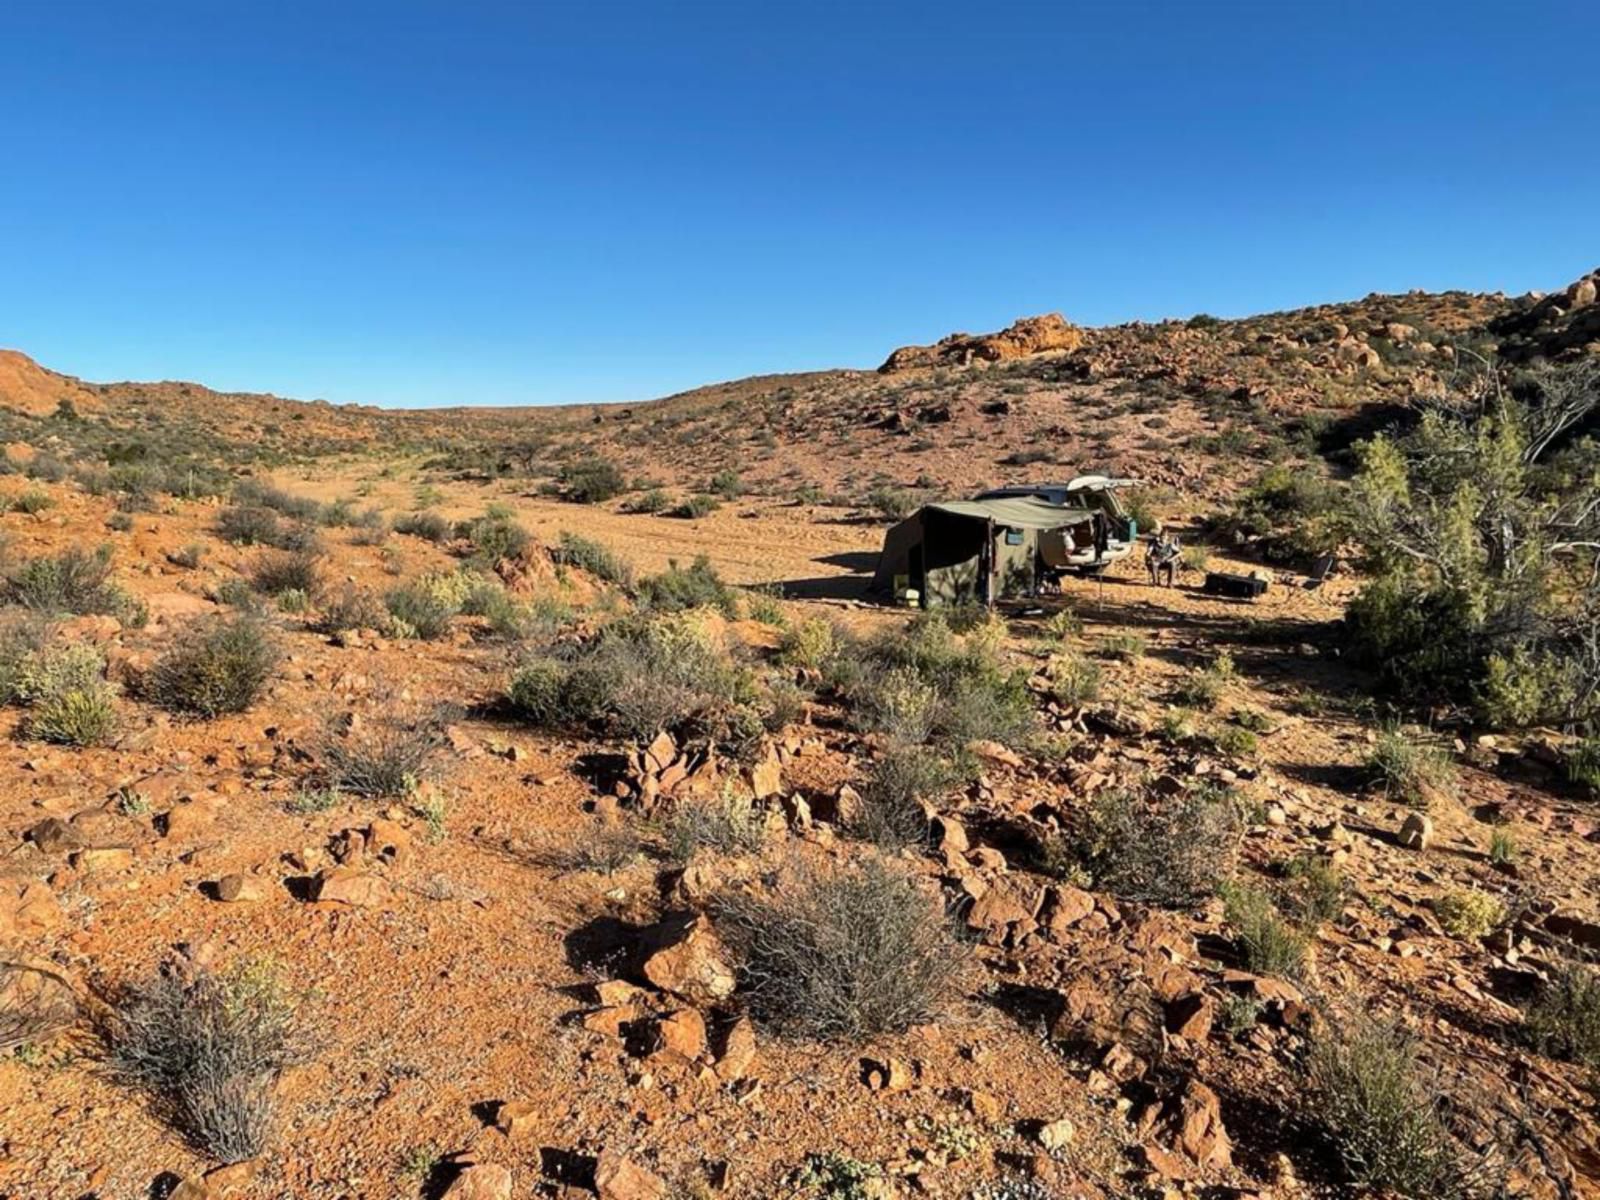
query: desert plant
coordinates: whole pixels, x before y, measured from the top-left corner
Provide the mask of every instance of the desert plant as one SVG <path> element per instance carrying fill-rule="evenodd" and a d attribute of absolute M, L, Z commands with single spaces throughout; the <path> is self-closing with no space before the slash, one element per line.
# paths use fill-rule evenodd
<path fill-rule="evenodd" d="M 1366 766 L 1374 785 L 1380 787 L 1387 798 L 1413 807 L 1428 808 L 1432 793 L 1449 790 L 1454 778 L 1454 766 L 1447 753 L 1433 745 L 1412 738 L 1400 726 L 1391 724 L 1380 730 L 1367 756 Z"/>
<path fill-rule="evenodd" d="M 1147 650 L 1147 641 L 1142 635 L 1130 632 L 1120 632 L 1109 636 L 1102 642 L 1101 649 L 1108 657 L 1126 662 L 1136 661 L 1144 656 Z"/>
<path fill-rule="evenodd" d="M 143 624 L 143 608 L 110 578 L 112 549 L 103 545 L 91 554 L 75 545 L 53 556 L 41 556 L 28 560 L 10 574 L 5 589 L 13 602 L 42 613 L 83 615 L 88 614 L 107 614 L 116 616 L 126 623 Z"/>
<path fill-rule="evenodd" d="M 1052 658 L 1047 669 L 1051 695 L 1061 706 L 1076 707 L 1090 703 L 1098 697 L 1101 679 L 1100 666 L 1088 658 L 1077 653 L 1065 653 Z"/>
<path fill-rule="evenodd" d="M 955 783 L 955 772 L 936 752 L 923 745 L 893 742 L 871 763 L 862 790 L 860 811 L 853 820 L 854 832 L 888 847 L 927 842 L 929 824 L 925 804 Z"/>
<path fill-rule="evenodd" d="M 1314 1042 L 1309 1059 L 1308 1117 L 1327 1132 L 1350 1179 L 1361 1186 L 1388 1190 L 1410 1200 L 1467 1195 L 1468 1174 L 1462 1157 L 1441 1117 L 1437 1090 L 1419 1069 L 1414 1040 L 1396 1024 L 1365 1017 L 1329 1026 Z"/>
<path fill-rule="evenodd" d="M 1542 1052 L 1600 1071 L 1600 972 L 1591 966 L 1565 962 L 1556 966 L 1539 989 L 1525 1016 L 1527 1031 L 1532 1041 Z"/>
<path fill-rule="evenodd" d="M 1313 927 L 1337 920 L 1343 913 L 1348 899 L 1349 885 L 1339 871 L 1326 859 L 1316 855 L 1303 855 L 1288 863 L 1284 871 L 1287 881 L 1286 891 L 1291 910 L 1302 925 Z"/>
<path fill-rule="evenodd" d="M 169 710 L 211 719 L 223 714 L 244 712 L 260 697 L 281 658 L 276 642 L 265 625 L 248 616 L 210 620 L 183 631 L 176 642 L 154 665 L 142 681 L 142 688 L 151 699 Z"/>
<path fill-rule="evenodd" d="M 780 662 L 806 670 L 821 671 L 837 651 L 838 636 L 832 623 L 822 617 L 807 617 L 790 625 L 785 629 L 779 644 L 777 657 Z"/>
<path fill-rule="evenodd" d="M 323 604 L 315 626 L 319 631 L 328 634 L 339 634 L 354 629 L 368 629 L 386 633 L 390 625 L 390 614 L 382 599 L 374 593 L 347 583 L 337 596 Z"/>
<path fill-rule="evenodd" d="M 867 504 L 886 519 L 896 521 L 903 520 L 920 507 L 920 500 L 914 492 L 881 484 L 872 488 L 867 497 Z"/>
<path fill-rule="evenodd" d="M 452 528 L 448 520 L 441 515 L 430 510 L 423 510 L 397 516 L 393 522 L 394 533 L 416 537 L 435 544 L 439 544 L 449 540 Z"/>
<path fill-rule="evenodd" d="M 206 553 L 207 548 L 204 543 L 196 542 L 191 542 L 167 555 L 168 561 L 174 565 L 187 569 L 195 569 L 200 566 Z"/>
<path fill-rule="evenodd" d="M 676 561 L 670 562 L 666 571 L 639 581 L 638 592 L 640 602 L 651 609 L 664 612 L 675 612 L 700 607 L 713 607 L 730 618 L 737 616 L 737 596 L 734 590 L 723 582 L 706 556 L 700 555 L 687 568 L 679 566 Z"/>
<path fill-rule="evenodd" d="M 1119 789 L 1102 795 L 1091 810 L 1087 835 L 1086 865 L 1097 883 L 1122 898 L 1170 907 L 1190 906 L 1214 894 L 1222 880 L 1228 876 L 1237 851 L 1239 820 L 1230 796 L 1208 787 L 1192 787 L 1172 797 L 1143 796 Z"/>
<path fill-rule="evenodd" d="M 426 778 L 431 758 L 445 744 L 445 716 L 440 711 L 421 711 L 414 713 L 385 713 L 374 718 L 334 722 L 321 742 L 321 760 L 327 782 L 343 792 L 362 797 L 394 797 L 406 795 Z"/>
<path fill-rule="evenodd" d="M 1307 934 L 1284 918 L 1267 892 L 1242 884 L 1230 884 L 1223 889 L 1226 916 L 1237 932 L 1239 946 L 1245 966 L 1254 973 L 1295 977 L 1301 973 L 1310 939 Z"/>
<path fill-rule="evenodd" d="M 266 507 L 234 505 L 224 509 L 218 514 L 216 534 L 224 540 L 237 545 L 277 545 L 282 538 L 282 522 L 275 512 Z"/>
<path fill-rule="evenodd" d="M 450 574 L 430 574 L 389 592 L 384 598 L 390 617 L 389 628 L 398 636 L 434 641 L 449 632 L 452 620 L 460 614 L 470 589 L 461 584 L 458 577 Z"/>
<path fill-rule="evenodd" d="M 794 1192 L 818 1196 L 822 1200 L 871 1200 L 882 1195 L 884 1190 L 880 1185 L 883 1175 L 882 1167 L 834 1151 L 809 1154 L 801 1166 L 789 1174 L 786 1181 Z"/>
<path fill-rule="evenodd" d="M 1068 607 L 1062 607 L 1044 621 L 1044 631 L 1047 637 L 1058 642 L 1065 642 L 1071 637 L 1081 635 L 1084 627 L 1083 620 L 1077 612 Z"/>
<path fill-rule="evenodd" d="M 643 851 L 643 844 L 636 827 L 624 821 L 600 819 L 584 827 L 559 857 L 561 863 L 571 869 L 611 874 L 628 866 L 637 860 Z"/>
<path fill-rule="evenodd" d="M 825 867 L 792 864 L 769 893 L 732 894 L 717 905 L 717 927 L 738 957 L 740 980 L 754 1016 L 783 1033 L 821 1039 L 854 1039 L 898 1032 L 934 1014 L 961 961 L 960 950 L 938 899 L 926 893 L 918 880 L 874 855 L 859 862 Z"/>
<path fill-rule="evenodd" d="M 719 509 L 722 500 L 716 495 L 701 492 L 689 495 L 672 511 L 672 515 L 686 519 L 700 519 Z"/>
<path fill-rule="evenodd" d="M 759 850 L 766 840 L 766 825 L 764 815 L 748 792 L 729 784 L 716 796 L 705 800 L 685 799 L 675 805 L 667 821 L 666 832 L 669 851 L 674 861 L 687 864 L 700 852 L 707 850 L 723 853 L 753 852 Z"/>
<path fill-rule="evenodd" d="M 1500 867 L 1508 867 L 1514 864 L 1518 857 L 1518 848 L 1512 833 L 1502 829 L 1492 832 L 1488 856 L 1489 861 L 1494 865 Z"/>
<path fill-rule="evenodd" d="M 1466 888 L 1449 892 L 1434 901 L 1433 908 L 1441 926 L 1451 936 L 1464 939 L 1478 939 L 1486 936 L 1505 922 L 1508 914 L 1504 904 L 1496 898 L 1474 889 Z"/>
<path fill-rule="evenodd" d="M 1565 770 L 1568 781 L 1585 789 L 1592 794 L 1600 794 L 1600 737 L 1591 736 L 1582 740 L 1568 751 L 1565 760 Z"/>
<path fill-rule="evenodd" d="M 472 558 L 482 564 L 490 566 L 503 560 L 514 560 L 524 557 L 534 544 L 533 536 L 510 516 L 498 515 L 485 515 L 468 523 L 462 532 L 472 548 Z"/>
<path fill-rule="evenodd" d="M 563 531 L 551 556 L 557 564 L 578 568 L 603 581 L 626 587 L 631 586 L 634 574 L 631 565 L 604 545 L 594 539 Z"/>
<path fill-rule="evenodd" d="M 601 503 L 622 493 L 626 485 L 622 472 L 616 465 L 601 457 L 565 466 L 557 478 L 564 497 L 579 503 Z"/>
<path fill-rule="evenodd" d="M 268 552 L 263 554 L 251 565 L 250 582 L 255 591 L 265 596 L 277 597 L 287 592 L 298 592 L 309 598 L 319 592 L 322 580 L 320 555 L 312 550 Z"/>
<path fill-rule="evenodd" d="M 276 1123 L 276 1085 L 284 1070 L 304 1060 L 310 1047 L 299 1025 L 296 1006 L 271 970 L 255 963 L 218 973 L 204 968 L 166 971 L 132 989 L 116 1010 L 111 1023 L 112 1067 L 121 1078 L 151 1091 L 171 1121 L 204 1152 L 227 1163 L 258 1157 L 270 1145 Z"/>

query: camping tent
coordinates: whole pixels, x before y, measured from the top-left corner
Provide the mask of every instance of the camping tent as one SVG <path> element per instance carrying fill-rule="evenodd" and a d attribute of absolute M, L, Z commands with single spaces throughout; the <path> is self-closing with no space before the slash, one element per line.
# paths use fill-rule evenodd
<path fill-rule="evenodd" d="M 1035 588 L 1039 564 L 1061 565 L 1075 540 L 1079 545 L 1095 518 L 1091 511 L 1058 506 L 1032 497 L 1007 497 L 983 500 L 953 501 L 928 505 L 888 530 L 873 582 L 873 591 L 898 597 L 909 588 L 917 592 L 925 607 L 968 602 L 988 603 L 1005 596 L 1030 594 Z"/>

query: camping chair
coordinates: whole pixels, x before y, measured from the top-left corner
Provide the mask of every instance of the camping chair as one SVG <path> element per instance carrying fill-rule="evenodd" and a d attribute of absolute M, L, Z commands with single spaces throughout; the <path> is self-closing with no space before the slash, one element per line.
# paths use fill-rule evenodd
<path fill-rule="evenodd" d="M 1331 554 L 1322 554 L 1314 561 L 1311 573 L 1303 586 L 1307 590 L 1315 590 L 1321 587 L 1330 573 L 1336 561 L 1335 556 Z"/>

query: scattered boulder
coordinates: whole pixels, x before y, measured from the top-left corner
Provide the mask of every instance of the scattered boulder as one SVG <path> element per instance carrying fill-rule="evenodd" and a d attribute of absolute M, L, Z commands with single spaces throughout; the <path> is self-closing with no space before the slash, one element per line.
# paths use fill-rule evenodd
<path fill-rule="evenodd" d="M 1023 318 L 997 333 L 976 335 L 953 333 L 931 346 L 911 345 L 895 349 L 878 370 L 885 374 L 911 369 L 953 365 L 964 366 L 976 361 L 991 362 L 1008 360 L 1049 351 L 1070 351 L 1078 349 L 1086 339 L 1083 331 L 1067 322 L 1060 313 Z"/>
<path fill-rule="evenodd" d="M 227 903 L 239 903 L 258 902 L 266 898 L 266 887 L 259 877 L 241 873 L 231 873 L 221 877 L 215 884 L 215 895 L 218 900 Z"/>
<path fill-rule="evenodd" d="M 599 1153 L 595 1173 L 595 1187 L 599 1200 L 665 1200 L 668 1190 L 664 1181 L 654 1173 L 640 1166 L 623 1153 L 607 1150 Z"/>
<path fill-rule="evenodd" d="M 1417 850 L 1427 850 L 1432 845 L 1434 838 L 1434 828 L 1430 817 L 1418 812 L 1411 812 L 1406 817 L 1398 833 L 1398 839 L 1401 845 L 1407 848 Z"/>
<path fill-rule="evenodd" d="M 736 978 L 723 947 L 708 923 L 698 917 L 666 919 L 651 930 L 646 940 L 647 953 L 642 966 L 643 975 L 652 985 L 692 1004 L 711 1005 L 727 999 L 735 990 Z"/>
<path fill-rule="evenodd" d="M 707 1050 L 707 1029 L 705 1019 L 698 1010 L 691 1008 L 679 1010 L 661 1018 L 655 1026 L 655 1051 L 690 1061 L 698 1060 Z"/>
<path fill-rule="evenodd" d="M 444 1194 L 444 1200 L 511 1200 L 513 1193 L 513 1176 L 508 1168 L 495 1164 L 479 1163 L 468 1166 L 458 1175 Z"/>
<path fill-rule="evenodd" d="M 382 904 L 388 896 L 388 889 L 380 878 L 347 867 L 336 867 L 322 871 L 315 879 L 315 899 L 324 902 L 335 902 L 357 907 L 374 907 Z"/>

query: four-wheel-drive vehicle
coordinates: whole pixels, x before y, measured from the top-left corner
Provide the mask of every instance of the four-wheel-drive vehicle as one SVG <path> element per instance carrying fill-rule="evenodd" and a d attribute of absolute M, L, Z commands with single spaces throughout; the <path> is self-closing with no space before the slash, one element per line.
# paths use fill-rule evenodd
<path fill-rule="evenodd" d="M 1050 566 L 1094 573 L 1130 554 L 1137 542 L 1138 527 L 1117 494 L 1119 489 L 1137 484 L 1137 480 L 1088 473 L 1065 481 L 1008 485 L 981 492 L 973 499 L 987 500 L 1019 497 L 1037 499 L 1066 510 L 1082 510 L 1087 534 L 1074 533 L 1054 554 L 1046 553 Z"/>

